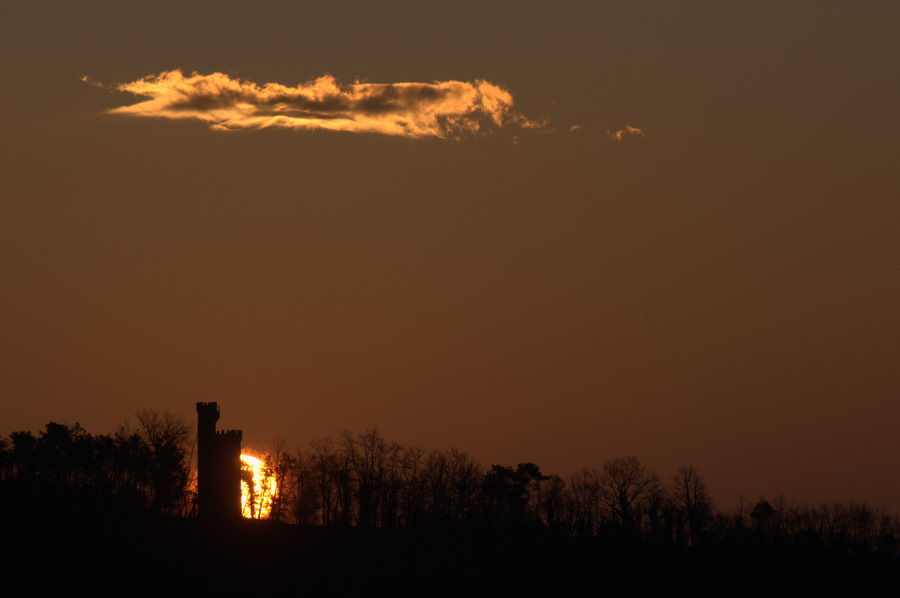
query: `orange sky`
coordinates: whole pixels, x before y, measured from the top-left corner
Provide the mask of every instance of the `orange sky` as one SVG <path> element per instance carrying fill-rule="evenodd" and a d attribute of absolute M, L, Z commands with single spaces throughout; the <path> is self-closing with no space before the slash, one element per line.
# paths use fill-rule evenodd
<path fill-rule="evenodd" d="M 0 59 L 4 80 L 0 118 L 0 434 L 78 420 L 93 433 L 109 432 L 140 407 L 171 408 L 193 421 L 195 401 L 219 401 L 223 427 L 244 429 L 244 438 L 262 446 L 282 435 L 292 444 L 377 424 L 387 438 L 427 448 L 460 448 L 486 464 L 534 461 L 547 473 L 567 474 L 633 453 L 666 479 L 683 463 L 697 465 L 723 509 L 763 495 L 813 502 L 859 499 L 900 512 L 900 400 L 900 213 L 899 6 L 896 2 L 642 2 L 327 2 L 161 2 L 5 3 L 0 9 Z M 319 130 L 211 130 L 208 121 L 108 113 L 143 100 L 114 87 L 173 70 L 295 88 L 329 74 L 340 85 L 487 81 L 512 97 L 511 111 L 548 125 L 540 131 L 506 120 L 460 140 Z"/>

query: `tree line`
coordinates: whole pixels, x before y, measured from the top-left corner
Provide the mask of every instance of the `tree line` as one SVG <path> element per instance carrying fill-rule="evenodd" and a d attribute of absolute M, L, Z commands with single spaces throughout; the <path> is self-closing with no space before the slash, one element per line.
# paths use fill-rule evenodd
<path fill-rule="evenodd" d="M 184 516 L 190 515 L 195 502 L 190 489 L 194 441 L 190 426 L 180 417 L 170 412 L 143 410 L 138 412 L 134 423 L 126 422 L 113 434 L 91 435 L 78 422 L 73 426 L 52 422 L 36 435 L 29 431 L 15 431 L 7 438 L 0 438 L 0 499 L 14 509 L 33 511 L 50 505 L 65 504 L 71 509 L 91 509 Z"/>
<path fill-rule="evenodd" d="M 683 465 L 666 481 L 649 469 L 634 455 L 609 459 L 598 468 L 585 468 L 571 476 L 545 475 L 535 463 L 482 467 L 473 457 L 456 450 L 428 451 L 385 440 L 374 428 L 359 434 L 343 433 L 336 437 L 315 441 L 295 455 L 279 449 L 266 458 L 282 489 L 272 517 L 306 525 L 380 527 L 486 527 L 498 530 L 573 536 L 603 536 L 687 546 L 729 542 L 752 542 L 784 546 L 822 545 L 856 552 L 881 551 L 896 555 L 900 538 L 900 523 L 894 515 L 860 502 L 824 504 L 816 507 L 788 502 L 781 495 L 770 501 L 761 497 L 756 502 L 726 511 L 716 508 L 704 478 L 695 466 Z"/>
<path fill-rule="evenodd" d="M 787 547 L 827 547 L 852 552 L 877 552 L 896 556 L 900 545 L 900 523 L 894 515 L 858 502 L 821 505 L 790 504 L 782 497 L 754 501 L 726 511 L 714 505 L 704 478 L 695 466 L 683 465 L 671 478 L 663 479 L 633 456 L 618 457 L 565 478 L 546 474 L 534 463 L 483 466 L 471 456 L 457 450 L 425 450 L 388 441 L 374 428 L 355 434 L 348 432 L 313 442 L 293 454 L 281 440 L 265 458 L 266 472 L 273 477 L 279 489 L 269 519 L 306 526 L 426 529 L 486 529 L 506 533 L 608 538 L 686 547 L 731 543 L 749 543 Z M 134 424 L 124 424 L 115 434 L 91 435 L 78 424 L 73 427 L 51 422 L 40 433 L 16 432 L 0 440 L 0 499 L 14 510 L 59 500 L 98 509 L 135 511 L 189 518 L 197 513 L 193 483 L 195 439 L 187 422 L 169 412 L 139 411 Z"/>

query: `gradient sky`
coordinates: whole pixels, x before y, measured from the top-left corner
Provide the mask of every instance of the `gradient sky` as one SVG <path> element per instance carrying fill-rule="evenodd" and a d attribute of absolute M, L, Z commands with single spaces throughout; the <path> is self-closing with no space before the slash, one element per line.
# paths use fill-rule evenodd
<path fill-rule="evenodd" d="M 531 461 L 560 476 L 632 453 L 666 479 L 682 464 L 697 465 L 722 509 L 779 492 L 796 501 L 862 500 L 900 512 L 900 117 L 900 2 L 534 2 L 231 2 L 113 2 L 7 2 L 0 4 L 0 158 L 0 435 L 59 421 L 109 433 L 141 407 L 171 408 L 193 422 L 195 401 L 219 401 L 222 427 L 243 428 L 245 441 L 263 447 L 282 435 L 296 449 L 317 438 L 377 425 L 387 438 L 429 449 L 460 448 L 486 464 Z M 295 87 L 328 74 L 341 84 L 485 80 L 512 94 L 515 113 L 547 121 L 550 132 L 506 124 L 460 140 L 317 130 L 211 130 L 207 121 L 108 113 L 143 100 L 114 87 L 172 70 Z M 646 134 L 610 138 L 629 124 Z"/>

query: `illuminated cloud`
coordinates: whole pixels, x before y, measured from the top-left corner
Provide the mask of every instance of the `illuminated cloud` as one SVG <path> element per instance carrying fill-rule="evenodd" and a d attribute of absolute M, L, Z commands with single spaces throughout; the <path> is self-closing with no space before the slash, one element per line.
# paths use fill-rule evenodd
<path fill-rule="evenodd" d="M 294 87 L 274 83 L 258 84 L 233 78 L 221 73 L 184 75 L 180 70 L 172 70 L 116 86 L 117 90 L 149 99 L 110 110 L 113 114 L 207 121 L 213 129 L 228 130 L 274 127 L 296 129 L 315 129 L 386 134 L 418 138 L 423 137 L 456 138 L 511 125 L 540 130 L 548 128 L 545 120 L 531 120 L 512 110 L 513 99 L 510 93 L 499 86 L 481 79 L 474 82 L 438 81 L 431 83 L 358 83 L 342 86 L 330 74 Z"/>
<path fill-rule="evenodd" d="M 582 125 L 578 124 L 574 124 L 569 128 L 569 132 L 574 132 L 585 129 Z"/>
<path fill-rule="evenodd" d="M 89 85 L 102 88 L 106 88 L 103 84 L 93 79 L 86 75 L 83 75 L 80 80 L 88 84 Z"/>
<path fill-rule="evenodd" d="M 613 133 L 607 130 L 607 134 L 612 138 L 618 141 L 622 141 L 626 134 L 634 135 L 642 137 L 646 137 L 646 136 L 642 129 L 630 126 L 626 124 L 625 128 Z"/>

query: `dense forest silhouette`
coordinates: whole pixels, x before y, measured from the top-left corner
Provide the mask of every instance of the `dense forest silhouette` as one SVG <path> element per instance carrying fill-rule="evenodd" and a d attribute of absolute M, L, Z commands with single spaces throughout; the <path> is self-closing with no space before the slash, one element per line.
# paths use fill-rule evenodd
<path fill-rule="evenodd" d="M 150 594 L 181 589 L 290 589 L 317 594 L 355 594 L 381 588 L 395 594 L 512 593 L 543 595 L 575 592 L 589 582 L 595 593 L 615 590 L 638 595 L 689 583 L 696 593 L 710 593 L 728 583 L 725 593 L 752 595 L 769 584 L 828 592 L 849 589 L 897 595 L 900 564 L 900 523 L 895 515 L 859 502 L 811 506 L 763 496 L 725 511 L 713 503 L 703 476 L 693 465 L 683 465 L 670 478 L 661 478 L 634 456 L 616 457 L 565 478 L 544 472 L 534 463 L 482 466 L 474 457 L 456 450 L 426 450 L 386 440 L 375 428 L 311 442 L 307 448 L 291 453 L 282 440 L 266 455 L 266 468 L 279 489 L 268 520 L 209 526 L 198 520 L 195 475 L 196 436 L 192 426 L 173 413 L 143 410 L 113 434 L 92 435 L 82 427 L 51 422 L 37 434 L 20 430 L 0 439 L 0 507 L 3 519 L 3 567 L 8 578 L 20 581 L 36 575 L 46 584 L 136 584 Z"/>

